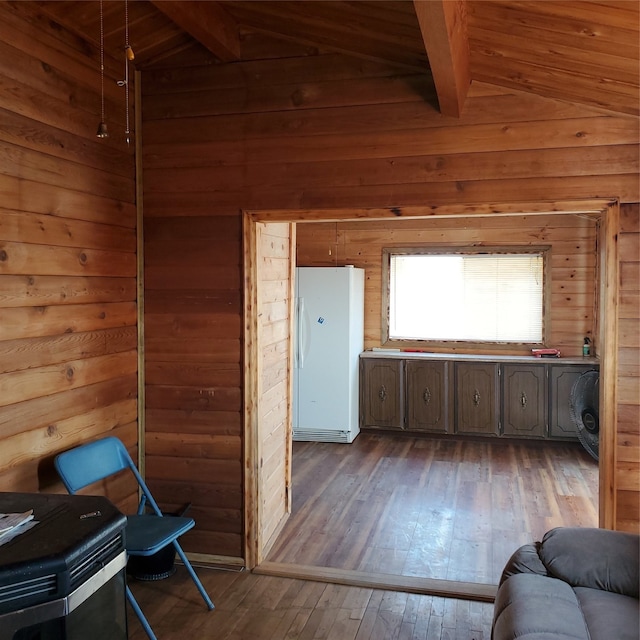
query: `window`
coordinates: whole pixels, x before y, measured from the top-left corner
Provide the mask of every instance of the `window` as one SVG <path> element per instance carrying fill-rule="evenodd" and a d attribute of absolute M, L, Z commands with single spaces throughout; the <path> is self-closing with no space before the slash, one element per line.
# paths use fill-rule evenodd
<path fill-rule="evenodd" d="M 476 248 L 452 249 L 383 249 L 388 287 L 386 298 L 387 333 L 385 342 L 425 340 L 439 342 L 526 344 L 544 344 L 545 282 L 545 258 L 548 248 L 525 248 L 480 249 Z"/>

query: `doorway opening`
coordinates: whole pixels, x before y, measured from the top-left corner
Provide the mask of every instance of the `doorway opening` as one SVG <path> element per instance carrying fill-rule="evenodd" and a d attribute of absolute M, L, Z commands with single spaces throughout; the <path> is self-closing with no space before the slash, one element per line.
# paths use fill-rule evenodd
<path fill-rule="evenodd" d="M 504 205 L 501 211 L 494 211 L 491 215 L 503 216 L 526 213 L 530 215 L 545 214 L 579 213 L 588 216 L 596 216 L 600 219 L 598 268 L 599 292 L 597 327 L 600 357 L 601 389 L 615 385 L 614 376 L 610 373 L 615 371 L 615 333 L 611 328 L 611 319 L 607 318 L 606 310 L 615 298 L 616 277 L 611 271 L 617 264 L 612 230 L 617 223 L 617 208 L 615 203 L 596 201 L 585 207 L 585 203 L 566 203 L 560 211 L 549 211 L 543 205 L 523 206 L 517 208 L 512 205 Z M 292 504 L 287 505 L 287 512 L 278 523 L 269 530 L 260 527 L 260 478 L 253 477 L 253 492 L 248 500 L 248 510 L 251 514 L 250 530 L 246 540 L 257 540 L 252 555 L 246 555 L 253 560 L 248 563 L 251 568 L 261 564 L 260 570 L 271 571 L 282 570 L 272 567 L 265 561 L 284 527 Z M 615 395 L 611 394 L 609 398 L 603 397 L 601 407 L 602 423 L 601 428 L 602 452 L 599 474 L 600 483 L 599 494 L 599 526 L 606 526 L 611 520 L 611 482 L 613 462 L 610 456 L 603 453 L 612 450 L 612 441 L 615 429 L 612 409 L 615 405 Z M 253 256 L 253 265 L 260 264 L 255 253 L 256 246 L 255 235 L 258 226 L 270 226 L 275 219 L 287 222 L 309 221 L 305 216 L 311 215 L 320 220 L 326 220 L 339 215 L 334 212 L 313 212 L 313 214 L 297 212 L 248 213 L 246 219 L 245 236 L 247 249 Z M 258 413 L 255 407 L 247 413 L 249 417 L 247 425 L 247 443 L 253 445 L 248 450 L 256 455 L 260 449 L 260 431 L 256 427 L 256 417 Z M 291 457 L 283 467 L 288 468 L 289 477 L 282 477 L 285 488 L 283 493 L 289 501 Z M 260 389 L 259 384 L 247 385 L 249 398 L 255 390 L 255 399 L 258 405 Z M 341 212 L 343 218 L 360 219 L 365 216 L 360 212 Z M 289 248 L 295 245 L 295 227 L 290 225 Z M 247 282 L 258 281 L 250 275 L 253 270 L 250 263 L 247 275 Z M 460 216 L 460 214 L 442 210 L 444 215 Z M 372 217 L 380 217 L 381 211 L 370 212 Z M 408 440 L 402 443 L 402 447 L 415 447 L 415 444 L 408 445 Z M 444 584 L 436 580 L 437 584 L 433 588 L 431 592 Z M 389 575 L 390 582 L 396 580 L 397 576 Z M 257 348 L 258 340 L 253 342 L 253 349 Z M 302 567 L 301 572 L 308 571 L 308 567 Z M 455 444 L 460 449 L 465 448 L 459 443 Z M 479 455 L 466 452 L 467 456 Z M 251 330 L 251 321 L 246 326 Z M 461 581 L 453 580 L 458 586 Z M 335 574 L 334 568 L 328 573 Z M 464 213 L 469 216 L 469 208 Z M 296 259 L 292 257 L 292 267 Z M 493 544 L 501 544 L 497 539 Z M 387 211 L 388 217 L 393 215 Z M 362 577 L 354 574 L 357 579 Z M 605 284 L 612 283 L 612 287 Z M 249 304 L 250 308 L 257 308 Z M 263 460 L 259 457 L 254 460 Z"/>

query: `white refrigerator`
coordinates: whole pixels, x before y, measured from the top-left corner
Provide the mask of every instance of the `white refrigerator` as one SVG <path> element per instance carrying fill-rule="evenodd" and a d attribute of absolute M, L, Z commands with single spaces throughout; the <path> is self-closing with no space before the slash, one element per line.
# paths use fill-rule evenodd
<path fill-rule="evenodd" d="M 296 302 L 293 397 L 293 440 L 351 443 L 359 432 L 359 357 L 364 345 L 364 270 L 347 266 L 343 267 L 300 267 L 296 269 Z"/>

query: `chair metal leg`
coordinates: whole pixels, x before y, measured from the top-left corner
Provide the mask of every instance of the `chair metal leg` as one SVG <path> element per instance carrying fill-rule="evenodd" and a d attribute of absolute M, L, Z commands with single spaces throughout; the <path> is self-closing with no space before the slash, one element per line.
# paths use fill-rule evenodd
<path fill-rule="evenodd" d="M 197 588 L 204 600 L 209 610 L 215 609 L 214 605 L 205 589 L 192 566 L 178 542 L 174 540 L 173 544 L 179 556 L 187 569 Z"/>
<path fill-rule="evenodd" d="M 134 597 L 128 585 L 126 587 L 126 596 L 130 604 L 134 610 L 138 617 L 142 625 L 150 640 L 157 640 L 157 639 L 147 620 Z"/>

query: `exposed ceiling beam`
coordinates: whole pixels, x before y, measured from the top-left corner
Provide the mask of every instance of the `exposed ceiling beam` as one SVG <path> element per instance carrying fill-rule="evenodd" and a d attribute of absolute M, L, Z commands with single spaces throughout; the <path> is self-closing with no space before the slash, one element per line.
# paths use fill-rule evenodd
<path fill-rule="evenodd" d="M 443 115 L 460 117 L 470 84 L 469 46 L 467 32 L 466 0 L 413 0 L 438 97 L 440 110 Z"/>
<path fill-rule="evenodd" d="M 186 32 L 199 42 L 223 62 L 231 62 L 240 60 L 240 44 L 237 26 L 235 22 L 231 17 L 217 2 L 211 1 L 185 0 L 151 0 L 152 4 Z"/>

